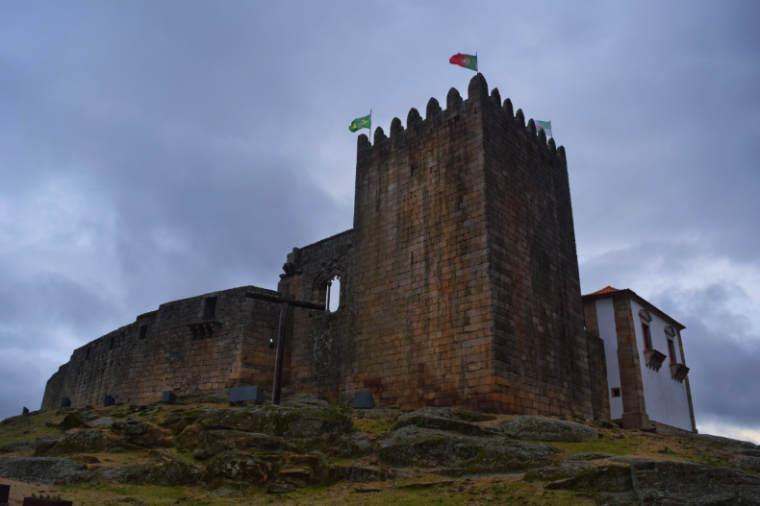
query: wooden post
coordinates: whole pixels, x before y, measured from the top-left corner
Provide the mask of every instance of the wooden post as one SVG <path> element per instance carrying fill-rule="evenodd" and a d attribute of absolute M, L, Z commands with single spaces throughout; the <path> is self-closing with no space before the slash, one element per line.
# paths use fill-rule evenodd
<path fill-rule="evenodd" d="M 322 304 L 317 304 L 306 301 L 300 301 L 283 297 L 279 294 L 266 293 L 248 292 L 245 297 L 280 304 L 279 324 L 278 322 L 274 375 L 272 390 L 272 404 L 279 404 L 282 384 L 282 373 L 285 349 L 285 330 L 288 312 L 291 306 L 315 310 L 326 311 L 326 306 Z"/>
<path fill-rule="evenodd" d="M 280 400 L 283 362 L 285 349 L 285 342 L 284 344 L 286 319 L 290 305 L 286 303 L 281 305 L 280 309 L 276 349 L 275 363 L 272 396 L 272 403 L 276 405 L 280 405 Z"/>

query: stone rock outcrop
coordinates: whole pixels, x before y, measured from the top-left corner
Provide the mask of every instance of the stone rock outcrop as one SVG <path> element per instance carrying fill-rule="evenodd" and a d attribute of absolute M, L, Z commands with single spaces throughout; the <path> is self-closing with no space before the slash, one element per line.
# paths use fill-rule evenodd
<path fill-rule="evenodd" d="M 306 406 L 290 407 L 269 405 L 257 407 L 210 410 L 199 416 L 196 423 L 204 429 L 223 429 L 268 434 L 268 435 L 292 438 L 327 438 L 350 432 L 352 428 L 352 423 L 349 416 L 336 407 Z"/>
<path fill-rule="evenodd" d="M 166 447 L 171 444 L 171 440 L 168 434 L 159 428 L 152 424 L 137 420 L 131 419 L 115 422 L 111 426 L 111 430 L 132 445 L 149 448 Z"/>
<path fill-rule="evenodd" d="M 760 448 L 756 449 L 741 449 L 734 458 L 734 464 L 743 469 L 749 471 L 760 473 Z"/>
<path fill-rule="evenodd" d="M 399 416 L 394 425 L 394 429 L 398 429 L 406 426 L 413 425 L 418 427 L 456 432 L 462 434 L 479 436 L 491 434 L 493 431 L 485 430 L 473 422 L 488 420 L 489 416 L 460 409 L 452 408 L 425 407 Z"/>
<path fill-rule="evenodd" d="M 251 453 L 236 451 L 229 451 L 218 455 L 212 459 L 207 465 L 206 470 L 206 480 L 210 481 L 219 480 L 225 480 L 250 483 L 255 484 L 268 482 L 273 476 L 273 463 Z"/>
<path fill-rule="evenodd" d="M 76 428 L 82 428 L 87 427 L 87 424 L 83 417 L 80 413 L 76 412 L 72 412 L 67 414 L 60 423 L 58 427 L 65 431 Z"/>
<path fill-rule="evenodd" d="M 714 505 L 745 504 L 760 505 L 760 478 L 743 473 L 734 469 L 682 462 L 663 461 L 636 463 L 631 466 L 633 487 L 639 500 L 645 504 L 710 506 Z"/>
<path fill-rule="evenodd" d="M 517 416 L 500 425 L 500 430 L 505 434 L 518 439 L 529 440 L 576 442 L 598 439 L 598 432 L 589 426 L 574 422 L 539 416 Z"/>
<path fill-rule="evenodd" d="M 131 465 L 103 470 L 98 474 L 98 478 L 103 481 L 119 483 L 142 484 L 170 486 L 196 485 L 202 477 L 202 472 L 200 468 L 191 464 L 163 455 L 153 457 L 148 463 Z"/>
<path fill-rule="evenodd" d="M 330 482 L 342 481 L 361 482 L 383 481 L 391 478 L 395 475 L 392 470 L 386 467 L 371 465 L 338 465 L 330 467 Z"/>
<path fill-rule="evenodd" d="M 370 439 L 366 433 L 360 432 L 354 432 L 338 437 L 330 449 L 330 453 L 339 457 L 358 457 L 366 455 L 372 452 L 375 448 L 374 442 Z"/>
<path fill-rule="evenodd" d="M 64 458 L 42 457 L 21 457 L 15 458 L 0 459 L 0 477 L 24 481 L 52 484 L 71 484 L 84 482 L 89 480 L 93 477 L 83 464 Z"/>
<path fill-rule="evenodd" d="M 0 425 L 0 437 L 16 455 L 0 460 L 0 478 L 53 485 L 85 483 L 83 489 L 121 490 L 121 484 L 193 488 L 193 494 L 233 494 L 242 499 L 246 494 L 289 493 L 300 487 L 314 487 L 296 494 L 323 494 L 340 503 L 344 492 L 380 493 L 426 488 L 436 499 L 450 495 L 455 503 L 519 503 L 536 504 L 591 499 L 606 505 L 693 505 L 760 504 L 760 476 L 753 466 L 760 453 L 758 446 L 723 439 L 590 427 L 584 432 L 574 422 L 538 417 L 510 418 L 476 414 L 456 409 L 426 408 L 402 414 L 394 410 L 352 411 L 323 403 L 301 402 L 287 406 L 232 407 L 228 405 L 164 406 L 138 414 L 121 406 L 93 410 L 86 427 L 57 433 L 57 439 L 45 440 L 69 411 L 43 416 L 33 414 Z M 29 457 L 36 443 L 38 453 L 52 452 L 55 456 Z M 93 428 L 93 420 L 111 417 L 110 422 Z M 544 436 L 549 442 L 530 439 Z M 585 441 L 563 444 L 554 441 Z M 723 468 L 705 462 L 731 466 Z"/>
<path fill-rule="evenodd" d="M 50 441 L 43 442 L 37 445 L 34 452 L 35 456 L 54 456 L 107 451 L 122 451 L 134 447 L 128 441 L 114 434 L 95 429 L 75 429 L 66 433 L 62 438 Z"/>
<path fill-rule="evenodd" d="M 425 428 L 409 425 L 393 431 L 381 442 L 379 456 L 383 463 L 399 466 L 446 467 L 453 471 L 481 472 L 486 471 L 509 471 L 548 464 L 556 451 L 547 444 L 518 441 L 502 436 L 474 436 L 434 429 Z"/>
<path fill-rule="evenodd" d="M 624 503 L 631 501 L 645 505 L 690 506 L 760 505 L 760 478 L 732 469 L 685 462 L 669 461 L 655 461 L 643 459 L 632 459 L 630 465 L 614 464 L 590 468 L 570 478 L 550 483 L 545 487 L 550 490 L 573 490 L 591 494 L 604 503 Z"/>
<path fill-rule="evenodd" d="M 237 450 L 245 451 L 249 450 L 272 451 L 294 451 L 294 446 L 281 438 L 264 434 L 233 430 L 219 429 L 200 431 L 195 438 L 182 438 L 184 447 L 196 450 L 193 454 L 194 458 L 202 460 L 209 458 L 226 451 Z M 186 434 L 187 429 L 181 434 Z"/>
<path fill-rule="evenodd" d="M 633 489 L 630 466 L 618 464 L 612 464 L 603 466 L 588 468 L 572 477 L 551 483 L 545 488 L 552 489 L 561 489 L 580 490 L 600 492 L 628 492 Z"/>

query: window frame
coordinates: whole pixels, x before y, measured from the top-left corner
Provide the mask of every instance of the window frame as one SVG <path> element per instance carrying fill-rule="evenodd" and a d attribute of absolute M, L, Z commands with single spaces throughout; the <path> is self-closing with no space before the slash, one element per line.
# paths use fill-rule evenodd
<path fill-rule="evenodd" d="M 678 362 L 677 352 L 675 344 L 675 339 L 668 337 L 667 339 L 668 353 L 671 365 L 676 365 L 680 362 Z"/>
<path fill-rule="evenodd" d="M 646 322 L 642 321 L 641 323 L 642 331 L 642 335 L 644 347 L 644 351 L 648 351 L 653 349 L 652 337 L 651 333 L 651 329 L 650 325 Z"/>

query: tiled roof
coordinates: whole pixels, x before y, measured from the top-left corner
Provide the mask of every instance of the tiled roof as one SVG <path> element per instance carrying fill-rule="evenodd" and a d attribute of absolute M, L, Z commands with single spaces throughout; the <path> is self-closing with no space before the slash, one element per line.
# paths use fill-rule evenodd
<path fill-rule="evenodd" d="M 609 285 L 608 286 L 593 292 L 583 295 L 582 297 L 584 301 L 592 300 L 621 293 L 627 293 L 639 301 L 644 306 L 660 315 L 662 317 L 677 325 L 680 328 L 684 330 L 685 326 L 645 299 L 632 290 L 627 288 L 623 289 L 618 289 Z"/>
<path fill-rule="evenodd" d="M 607 286 L 601 289 L 586 295 L 603 295 L 612 294 L 620 291 L 622 291 L 610 285 Z"/>

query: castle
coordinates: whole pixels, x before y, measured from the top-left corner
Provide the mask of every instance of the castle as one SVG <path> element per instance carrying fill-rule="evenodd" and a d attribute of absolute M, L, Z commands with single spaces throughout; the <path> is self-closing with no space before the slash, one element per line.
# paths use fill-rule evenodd
<path fill-rule="evenodd" d="M 409 110 L 405 129 L 397 117 L 391 122 L 389 137 L 378 127 L 372 145 L 364 134 L 358 137 L 353 229 L 289 252 L 276 292 L 249 285 L 164 304 L 155 311 L 80 348 L 48 381 L 42 407 L 97 405 L 105 400 L 137 404 L 156 402 L 166 390 L 182 395 L 224 395 L 227 389 L 244 384 L 272 388 L 276 359 L 282 364 L 282 386 L 285 392 L 308 392 L 332 400 L 346 400 L 358 393 L 370 394 L 378 404 L 406 407 L 462 405 L 481 410 L 608 419 L 614 414 L 633 427 L 649 424 L 642 395 L 624 415 L 611 394 L 607 372 L 611 362 L 599 329 L 584 325 L 584 304 L 581 294 L 565 151 L 529 121 L 494 89 L 490 94 L 484 77 L 479 73 L 470 81 L 466 100 L 452 87 L 447 96 L 445 110 L 431 97 L 423 119 L 416 109 Z M 622 385 L 625 399 L 637 384 L 628 375 Z"/>

